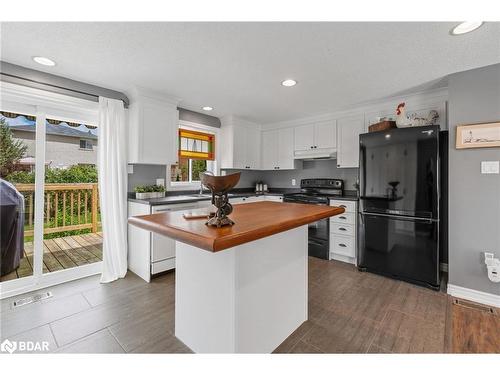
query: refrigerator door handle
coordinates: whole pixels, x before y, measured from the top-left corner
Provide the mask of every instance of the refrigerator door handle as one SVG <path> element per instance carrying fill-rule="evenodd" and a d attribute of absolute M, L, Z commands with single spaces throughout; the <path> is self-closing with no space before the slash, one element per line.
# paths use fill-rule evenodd
<path fill-rule="evenodd" d="M 360 212 L 359 214 L 363 216 L 368 216 L 381 217 L 392 218 L 396 220 L 417 221 L 421 221 L 429 223 L 438 222 L 440 221 L 437 219 L 426 218 L 416 217 L 412 217 L 400 215 L 393 215 L 378 213 L 374 213 Z"/>

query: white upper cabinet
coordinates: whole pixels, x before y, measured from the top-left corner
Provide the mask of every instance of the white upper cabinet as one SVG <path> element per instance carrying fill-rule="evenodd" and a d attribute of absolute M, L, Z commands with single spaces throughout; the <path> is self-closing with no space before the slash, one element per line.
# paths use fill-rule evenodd
<path fill-rule="evenodd" d="M 337 148 L 336 124 L 334 120 L 329 121 L 325 121 L 319 122 L 314 125 L 314 135 L 315 145 L 318 149 L 329 148 Z"/>
<path fill-rule="evenodd" d="M 221 119 L 220 145 L 219 149 L 220 155 L 220 168 L 225 169 L 260 169 L 261 161 L 261 132 L 260 125 L 252 123 L 234 116 L 228 116 Z"/>
<path fill-rule="evenodd" d="M 262 131 L 262 169 L 269 170 L 276 169 L 278 162 L 279 154 L 278 150 L 279 134 L 279 130 L 271 130 L 267 131 Z"/>
<path fill-rule="evenodd" d="M 328 121 L 323 121 L 311 124 L 295 127 L 294 144 L 294 151 L 302 151 L 316 149 L 333 149 L 337 147 L 336 125 L 334 120 L 330 120 Z"/>
<path fill-rule="evenodd" d="M 285 128 L 283 129 L 279 129 L 264 131 L 262 133 L 262 170 L 295 169 L 298 162 L 294 160 L 294 128 Z"/>
<path fill-rule="evenodd" d="M 295 169 L 299 161 L 294 160 L 294 128 L 287 128 L 285 129 L 280 129 L 278 133 L 278 169 Z"/>
<path fill-rule="evenodd" d="M 294 135 L 294 150 L 298 151 L 309 150 L 314 147 L 314 124 L 305 125 L 299 126 L 294 129 L 295 134 Z"/>
<path fill-rule="evenodd" d="M 129 139 L 128 162 L 132 164 L 173 164 L 177 162 L 178 146 L 178 113 L 176 100 L 165 96 L 140 89 L 136 89 L 128 95 L 131 101 L 128 111 L 129 117 Z"/>
<path fill-rule="evenodd" d="M 359 135 L 365 132 L 364 120 L 364 116 L 354 116 L 338 119 L 337 122 L 337 136 L 338 140 L 337 159 L 337 167 L 342 168 L 359 168 Z"/>

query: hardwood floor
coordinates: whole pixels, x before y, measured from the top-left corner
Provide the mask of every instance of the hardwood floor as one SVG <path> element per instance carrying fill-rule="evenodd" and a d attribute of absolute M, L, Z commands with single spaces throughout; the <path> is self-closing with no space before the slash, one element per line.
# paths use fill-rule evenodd
<path fill-rule="evenodd" d="M 359 272 L 352 266 L 343 263 L 309 258 L 309 320 L 303 324 L 276 349 L 275 353 L 416 353 L 477 352 L 500 353 L 499 333 L 500 315 L 497 308 L 491 314 L 473 308 L 454 305 L 452 298 L 442 292 L 436 292 L 373 274 Z M 149 285 L 130 272 L 126 278 L 109 284 L 100 284 L 97 276 L 48 288 L 54 295 L 51 299 L 12 309 L 10 303 L 21 296 L 1 301 L 0 335 L 2 339 L 47 341 L 52 352 L 105 353 L 190 353 L 190 349 L 174 337 L 175 275 L 170 273 L 155 279 Z"/>
<path fill-rule="evenodd" d="M 82 265 L 98 262 L 102 260 L 102 233 L 90 233 L 50 239 L 44 239 L 43 268 L 43 273 L 47 273 L 75 267 Z M 33 242 L 26 242 L 24 245 L 25 253 L 23 258 L 21 258 L 19 267 L 10 273 L 0 277 L 0 282 L 24 277 L 33 275 Z"/>

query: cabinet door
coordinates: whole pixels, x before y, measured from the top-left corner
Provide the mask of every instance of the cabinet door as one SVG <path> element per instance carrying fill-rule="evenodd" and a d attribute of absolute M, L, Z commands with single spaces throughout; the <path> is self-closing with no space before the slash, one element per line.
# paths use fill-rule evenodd
<path fill-rule="evenodd" d="M 309 150 L 313 148 L 314 144 L 314 125 L 305 125 L 299 126 L 294 128 L 294 150 L 297 151 Z"/>
<path fill-rule="evenodd" d="M 246 136 L 244 140 L 246 147 L 246 162 L 247 166 L 251 169 L 260 169 L 261 161 L 260 149 L 261 141 L 261 134 L 260 129 L 251 127 L 246 127 Z"/>
<path fill-rule="evenodd" d="M 268 131 L 262 132 L 262 145 L 261 143 L 262 151 L 262 163 L 261 167 L 265 170 L 272 170 L 279 165 L 278 158 L 279 160 L 278 153 L 279 143 L 281 143 L 279 136 L 280 131 L 275 130 Z M 292 137 L 291 141 L 292 145 L 292 154 L 291 158 L 293 162 L 293 128 L 292 131 Z"/>
<path fill-rule="evenodd" d="M 247 162 L 247 146 L 248 140 L 246 139 L 247 135 L 246 128 L 241 126 L 234 126 L 232 130 L 233 132 L 232 143 L 233 141 L 233 159 L 232 168 L 239 169 L 245 169 L 249 166 Z"/>
<path fill-rule="evenodd" d="M 294 163 L 295 165 L 294 156 L 294 128 L 290 128 L 286 129 L 280 129 L 278 133 L 278 148 L 278 161 L 277 166 L 278 164 L 279 169 L 294 169 Z"/>
<path fill-rule="evenodd" d="M 314 124 L 314 144 L 318 149 L 325 148 L 336 148 L 337 146 L 336 128 L 336 124 L 334 120 L 325 121 Z"/>
<path fill-rule="evenodd" d="M 357 117 L 352 117 L 340 119 L 337 122 L 337 137 L 338 141 L 337 154 L 337 167 L 344 168 L 359 168 L 359 135 L 364 132 L 364 118 L 359 116 Z"/>

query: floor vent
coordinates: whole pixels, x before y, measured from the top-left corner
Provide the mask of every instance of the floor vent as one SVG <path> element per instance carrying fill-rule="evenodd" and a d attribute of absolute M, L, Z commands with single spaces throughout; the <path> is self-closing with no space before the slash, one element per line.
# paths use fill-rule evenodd
<path fill-rule="evenodd" d="M 463 300 L 459 299 L 454 299 L 453 302 L 454 305 L 457 305 L 462 307 L 474 309 L 480 311 L 487 313 L 494 314 L 494 309 L 491 307 L 486 306 Z"/>
<path fill-rule="evenodd" d="M 17 300 L 12 303 L 12 307 L 14 308 L 40 301 L 45 299 L 50 298 L 53 296 L 52 292 L 43 292 L 45 293 L 40 293 L 24 298 Z"/>

